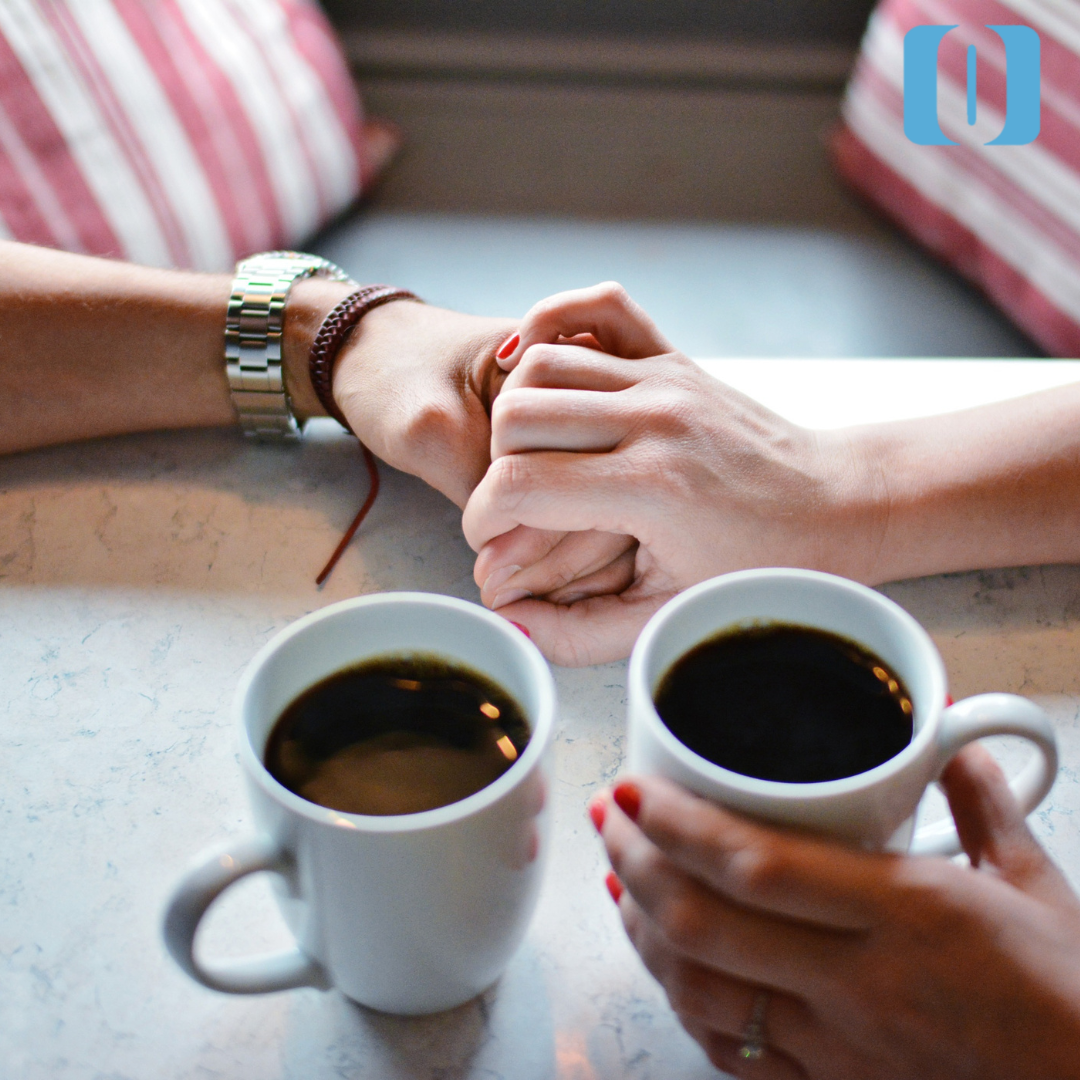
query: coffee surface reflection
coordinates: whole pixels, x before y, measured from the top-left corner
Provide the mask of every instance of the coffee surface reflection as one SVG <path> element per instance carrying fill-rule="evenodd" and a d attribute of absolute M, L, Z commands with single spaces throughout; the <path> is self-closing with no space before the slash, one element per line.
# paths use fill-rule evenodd
<path fill-rule="evenodd" d="M 670 731 L 691 750 L 715 764 L 750 777 L 793 783 L 829 781 L 865 772 L 892 758 L 911 742 L 913 728 L 912 701 L 901 680 L 881 659 L 857 643 L 823 630 L 786 624 L 770 624 L 726 631 L 700 644 L 676 661 L 661 681 L 654 696 L 657 712 Z"/>
<path fill-rule="evenodd" d="M 266 769 L 284 786 L 309 801 L 338 811 L 369 815 L 413 814 L 459 801 L 486 787 L 509 769 L 528 744 L 530 732 L 523 710 L 505 690 L 479 672 L 429 653 L 379 657 L 337 672 L 304 692 L 285 709 L 272 730 L 265 753 Z"/>

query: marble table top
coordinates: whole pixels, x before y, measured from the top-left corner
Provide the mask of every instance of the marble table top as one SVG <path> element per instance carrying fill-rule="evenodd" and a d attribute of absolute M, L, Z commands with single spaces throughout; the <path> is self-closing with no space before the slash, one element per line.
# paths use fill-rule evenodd
<path fill-rule="evenodd" d="M 254 998 L 224 997 L 193 984 L 166 956 L 158 927 L 168 892 L 189 859 L 205 846 L 248 832 L 250 821 L 236 760 L 230 706 L 235 684 L 248 659 L 275 632 L 307 611 L 360 592 L 410 587 L 478 599 L 456 509 L 418 481 L 383 468 L 384 490 L 360 536 L 322 591 L 313 580 L 365 490 L 356 443 L 323 424 L 298 450 L 253 446 L 229 432 L 164 433 L 26 453 L 0 462 L 0 1075 L 17 1080 L 149 1080 L 187 1078 L 434 1080 L 690 1080 L 718 1075 L 679 1026 L 628 944 L 602 883 L 606 861 L 583 811 L 590 796 L 618 773 L 624 750 L 625 664 L 556 672 L 562 707 L 557 733 L 553 849 L 544 893 L 527 940 L 496 987 L 472 1003 L 433 1018 L 401 1019 L 368 1012 L 336 994 L 307 990 Z M 1065 764 L 1056 789 L 1033 819 L 1037 833 L 1080 885 L 1080 567 L 1046 567 L 963 574 L 893 584 L 883 589 L 925 623 L 943 652 L 955 697 L 989 689 L 1025 693 L 1046 706 L 1058 728 Z M 251 878 L 214 908 L 201 942 L 208 952 L 242 954 L 288 943 L 265 881 Z M 1004 741 L 999 751 L 1013 767 L 1021 755 Z"/>

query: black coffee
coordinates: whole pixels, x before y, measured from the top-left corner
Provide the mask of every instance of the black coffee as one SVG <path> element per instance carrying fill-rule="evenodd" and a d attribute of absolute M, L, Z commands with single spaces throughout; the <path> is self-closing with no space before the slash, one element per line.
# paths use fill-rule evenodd
<path fill-rule="evenodd" d="M 725 632 L 700 644 L 677 661 L 662 679 L 655 700 L 657 711 L 670 731 L 695 753 L 727 769 L 755 778 L 795 783 L 826 781 L 862 773 L 890 759 L 910 743 L 912 736 L 912 705 L 906 688 L 884 662 L 860 645 L 825 631 L 791 625 L 776 624 Z"/>
<path fill-rule="evenodd" d="M 413 814 L 456 802 L 484 788 L 504 773 L 524 750 L 531 735 L 523 711 L 508 694 L 488 678 L 464 666 L 427 654 L 380 657 L 338 672 L 304 692 L 286 708 L 271 732 L 264 755 L 267 769 L 280 783 L 307 800 L 339 811 L 370 815 Z"/>

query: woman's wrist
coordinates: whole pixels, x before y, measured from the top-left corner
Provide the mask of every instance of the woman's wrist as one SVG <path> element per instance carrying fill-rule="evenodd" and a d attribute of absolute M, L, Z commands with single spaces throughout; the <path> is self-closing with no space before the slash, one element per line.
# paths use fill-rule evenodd
<path fill-rule="evenodd" d="M 494 358 L 494 351 L 516 324 L 508 320 L 467 315 L 413 300 L 398 300 L 367 311 L 340 350 L 331 381 L 335 401 L 362 441 L 369 442 L 361 428 L 367 428 L 375 446 L 383 441 L 386 413 L 402 411 L 410 414 L 408 437 L 420 446 L 445 438 L 443 409 L 473 397 L 488 412 L 504 377 Z M 455 437 L 468 441 L 471 433 L 460 430 Z M 428 400 L 414 397 L 421 390 Z"/>
<path fill-rule="evenodd" d="M 406 358 L 410 347 L 422 350 L 417 319 L 429 313 L 425 305 L 417 301 L 401 300 L 379 306 L 365 313 L 346 338 L 333 362 L 331 385 L 334 400 L 359 439 L 367 445 L 377 445 L 376 454 L 383 451 L 382 440 L 373 428 L 389 404 L 384 400 L 388 382 L 402 392 L 408 379 Z M 427 357 L 430 368 L 438 368 L 438 357 Z M 396 367 L 400 378 L 393 376 Z"/>

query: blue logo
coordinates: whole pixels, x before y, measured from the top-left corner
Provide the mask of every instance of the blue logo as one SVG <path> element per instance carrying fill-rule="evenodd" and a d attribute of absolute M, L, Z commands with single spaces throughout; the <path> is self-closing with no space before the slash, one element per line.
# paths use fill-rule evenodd
<path fill-rule="evenodd" d="M 1006 118 L 1003 131 L 985 145 L 1027 145 L 1039 135 L 1041 118 L 1040 67 L 1040 38 L 1034 29 L 1017 25 L 988 25 L 1004 42 L 1006 53 Z M 958 145 L 944 135 L 939 124 L 937 101 L 938 75 L 938 50 L 942 40 L 956 25 L 925 25 L 912 28 L 904 37 L 904 131 L 909 140 L 920 145 Z M 976 83 L 976 47 L 969 44 L 967 52 L 967 123 L 974 126 L 977 110 Z"/>

